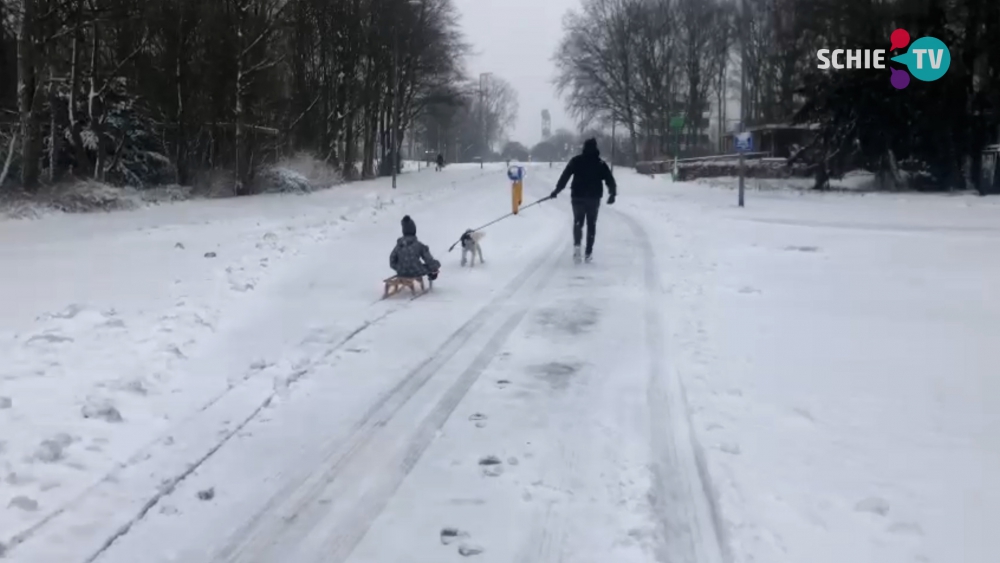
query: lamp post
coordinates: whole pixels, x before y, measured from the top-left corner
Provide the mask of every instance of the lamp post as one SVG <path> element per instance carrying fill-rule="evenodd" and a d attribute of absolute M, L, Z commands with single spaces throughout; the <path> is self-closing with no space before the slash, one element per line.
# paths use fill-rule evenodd
<path fill-rule="evenodd" d="M 399 127 L 400 112 L 399 85 L 399 37 L 400 17 L 398 13 L 393 22 L 393 63 L 392 82 L 393 86 L 392 99 L 392 124 L 390 134 L 391 145 L 390 149 L 392 173 L 392 188 L 397 189 L 397 170 L 400 163 L 400 157 L 398 150 L 400 132 Z M 421 7 L 423 4 L 422 0 L 406 0 L 405 4 L 412 7 Z"/>

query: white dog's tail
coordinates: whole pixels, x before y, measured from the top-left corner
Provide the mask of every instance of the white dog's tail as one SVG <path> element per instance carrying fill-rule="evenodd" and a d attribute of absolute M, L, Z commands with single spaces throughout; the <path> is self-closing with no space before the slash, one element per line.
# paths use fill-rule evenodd
<path fill-rule="evenodd" d="M 476 232 L 472 232 L 470 236 L 473 240 L 477 242 L 481 240 L 485 235 L 486 234 L 480 231 L 474 231 Z"/>

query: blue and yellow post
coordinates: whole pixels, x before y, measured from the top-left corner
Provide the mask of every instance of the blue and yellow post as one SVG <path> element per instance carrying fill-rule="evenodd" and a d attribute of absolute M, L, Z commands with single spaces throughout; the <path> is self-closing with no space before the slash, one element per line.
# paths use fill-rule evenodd
<path fill-rule="evenodd" d="M 525 170 L 523 167 L 516 165 L 508 166 L 508 177 L 512 182 L 512 213 L 516 215 L 523 200 L 522 198 L 523 192 L 523 179 L 525 175 Z"/>

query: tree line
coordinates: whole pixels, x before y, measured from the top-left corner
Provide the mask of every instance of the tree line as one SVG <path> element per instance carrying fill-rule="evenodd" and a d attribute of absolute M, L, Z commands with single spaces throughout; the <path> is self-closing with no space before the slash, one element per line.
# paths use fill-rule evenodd
<path fill-rule="evenodd" d="M 457 11 L 450 0 L 0 0 L 0 169 L 28 190 L 67 178 L 87 178 L 139 187 L 159 183 L 191 184 L 204 174 L 225 169 L 233 194 L 247 193 L 256 169 L 289 153 L 307 151 L 340 170 L 347 179 L 385 174 L 411 135 L 465 112 L 471 102 L 462 62 L 468 48 L 459 30 Z M 493 110 L 493 131 L 504 129 L 503 117 Z M 392 123 L 398 122 L 400 130 L 392 147 Z"/>
<path fill-rule="evenodd" d="M 415 124 L 412 138 L 417 145 L 428 151 L 428 156 L 440 154 L 448 161 L 497 160 L 501 157 L 497 150 L 506 139 L 508 131 L 516 124 L 519 113 L 519 102 L 517 92 L 510 83 L 503 78 L 492 74 L 485 74 L 476 79 L 470 79 L 457 83 L 449 96 L 437 99 L 427 107 Z"/>
<path fill-rule="evenodd" d="M 720 140 L 728 134 L 726 124 L 801 124 L 817 128 L 813 140 L 794 155 L 814 169 L 818 187 L 855 166 L 874 170 L 887 186 L 901 183 L 901 169 L 920 174 L 937 187 L 971 187 L 981 177 L 983 148 L 1000 140 L 1000 43 L 992 39 L 1000 34 L 1000 3 L 995 0 L 583 0 L 582 8 L 567 17 L 561 42 L 554 58 L 558 70 L 557 87 L 566 98 L 573 115 L 582 123 L 616 124 L 628 131 L 630 152 L 638 160 L 677 154 L 679 148 L 719 151 L 722 147 L 707 147 L 698 133 L 705 130 L 704 114 L 713 107 Z M 823 48 L 888 49 L 892 30 L 905 28 L 913 38 L 935 36 L 949 46 L 953 63 L 946 77 L 933 83 L 915 82 L 902 92 L 890 87 L 888 71 L 825 71 L 817 69 L 816 51 Z M 737 100 L 738 115 L 730 115 L 730 100 Z M 993 180 L 1000 189 L 1000 173 Z"/>

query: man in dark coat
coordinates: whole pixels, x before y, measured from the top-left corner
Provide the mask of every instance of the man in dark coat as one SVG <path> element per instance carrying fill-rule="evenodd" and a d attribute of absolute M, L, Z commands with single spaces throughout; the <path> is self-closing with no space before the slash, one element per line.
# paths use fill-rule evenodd
<path fill-rule="evenodd" d="M 416 226 L 413 220 L 408 216 L 404 216 L 401 222 L 403 236 L 398 239 L 396 245 L 390 255 L 390 267 L 396 272 L 399 277 L 421 277 L 426 275 L 432 280 L 436 279 L 441 265 L 431 254 L 428 247 L 416 238 Z"/>
<path fill-rule="evenodd" d="M 591 261 L 596 232 L 596 223 L 605 183 L 609 192 L 608 205 L 614 204 L 616 198 L 617 186 L 614 178 L 607 164 L 601 159 L 595 138 L 585 140 L 581 154 L 573 157 L 567 164 L 550 197 L 555 198 L 565 188 L 571 177 L 571 200 L 574 216 L 573 234 L 574 242 L 574 260 L 580 262 L 582 236 L 584 223 L 586 223 L 587 229 L 585 256 L 587 262 Z"/>

